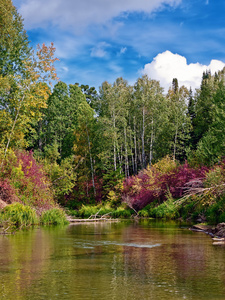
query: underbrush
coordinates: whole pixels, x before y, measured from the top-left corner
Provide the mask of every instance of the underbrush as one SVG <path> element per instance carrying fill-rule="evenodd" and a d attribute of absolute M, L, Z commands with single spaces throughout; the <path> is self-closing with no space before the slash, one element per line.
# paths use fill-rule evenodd
<path fill-rule="evenodd" d="M 203 222 L 207 222 L 213 224 L 225 222 L 225 160 L 210 168 L 201 166 L 190 167 L 187 162 L 182 165 L 175 164 L 168 156 L 154 165 L 142 171 L 137 175 L 129 178 L 124 181 L 124 187 L 122 193 L 122 198 L 124 202 L 138 212 L 139 217 L 148 217 L 174 219 L 181 218 L 185 220 L 190 220 Z"/>
<path fill-rule="evenodd" d="M 148 205 L 137 213 L 141 217 L 148 218 L 146 217 L 157 218 L 175 219 L 179 218 L 180 215 L 179 210 L 177 206 L 175 201 L 172 199 L 168 199 L 168 200 L 163 202 L 163 203 L 156 205 L 158 204 L 153 203 Z"/>
<path fill-rule="evenodd" d="M 1 222 L 7 226 L 14 228 L 28 227 L 29 226 L 33 225 L 38 224 L 39 221 L 35 209 L 28 206 L 24 206 L 23 204 L 19 203 L 14 203 L 12 204 L 7 206 L 2 210 L 1 215 Z"/>
<path fill-rule="evenodd" d="M 78 210 L 68 210 L 68 214 L 75 217 L 85 218 L 96 217 L 101 217 L 122 218 L 128 218 L 132 216 L 133 212 L 131 209 L 126 206 L 126 204 L 122 204 L 116 208 L 111 206 L 110 203 L 103 203 L 105 204 L 91 205 L 82 205 L 82 207 Z"/>
<path fill-rule="evenodd" d="M 137 211 L 141 210 L 147 205 L 153 202 L 157 199 L 161 203 L 167 201 L 167 197 L 168 191 L 173 199 L 176 199 L 183 197 L 186 191 L 186 187 L 188 183 L 193 182 L 197 182 L 199 179 L 204 180 L 205 177 L 208 170 L 206 167 L 193 168 L 189 166 L 187 162 L 185 164 L 181 165 L 176 164 L 171 158 L 166 157 L 157 163 L 146 169 L 139 172 L 137 176 L 132 176 L 124 181 L 122 195 L 122 200 Z M 154 213 L 161 215 L 167 215 L 167 210 L 169 215 L 175 213 L 169 211 L 171 210 L 167 206 L 160 206 L 161 212 L 157 211 Z"/>
<path fill-rule="evenodd" d="M 150 217 L 157 218 L 176 219 L 181 218 L 184 220 L 189 221 L 191 220 L 197 222 L 206 222 L 210 224 L 217 224 L 225 221 L 225 197 L 212 195 L 206 194 L 208 195 L 193 195 L 184 199 L 173 200 L 172 198 L 168 198 L 168 200 L 160 204 L 155 201 L 148 205 L 138 212 L 139 217 L 149 218 Z"/>
<path fill-rule="evenodd" d="M 46 210 L 54 207 L 55 205 L 53 198 L 53 193 L 51 189 L 51 183 L 44 171 L 42 165 L 35 160 L 31 151 L 29 152 L 22 150 L 14 150 L 10 149 L 7 153 L 6 158 L 3 160 L 3 154 L 0 151 L 0 162 L 3 161 L 3 164 L 0 171 L 0 198 L 7 204 L 18 202 L 23 204 L 27 206 L 35 207 L 37 209 Z"/>

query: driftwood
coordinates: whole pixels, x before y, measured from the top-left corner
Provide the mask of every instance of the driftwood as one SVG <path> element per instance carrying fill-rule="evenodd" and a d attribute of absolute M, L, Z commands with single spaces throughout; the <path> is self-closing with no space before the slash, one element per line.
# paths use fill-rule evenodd
<path fill-rule="evenodd" d="M 96 222 L 111 221 L 118 221 L 118 219 L 104 218 L 88 219 L 75 219 L 68 217 L 67 220 L 71 223 L 76 223 L 89 222 L 93 222 L 91 223 Z"/>
<path fill-rule="evenodd" d="M 12 225 L 10 221 L 8 220 L 4 221 L 1 221 L 0 227 L 2 228 L 2 232 L 1 230 L 0 235 L 8 235 L 16 233 L 14 232 L 16 231 L 11 232 L 13 231 L 8 232 L 8 230 L 12 229 Z"/>
<path fill-rule="evenodd" d="M 69 216 L 67 216 L 67 220 L 71 223 L 75 223 L 88 222 L 93 222 L 110 221 L 118 221 L 118 219 L 114 219 L 107 217 L 112 213 L 110 212 L 105 214 L 101 216 L 98 216 L 98 215 L 101 210 L 101 209 L 95 214 L 90 216 L 89 218 L 85 219 L 76 219 Z"/>

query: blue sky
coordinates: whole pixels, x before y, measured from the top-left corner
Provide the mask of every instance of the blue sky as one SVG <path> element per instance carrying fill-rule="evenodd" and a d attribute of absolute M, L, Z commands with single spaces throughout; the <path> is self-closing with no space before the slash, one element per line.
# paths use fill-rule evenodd
<path fill-rule="evenodd" d="M 142 74 L 147 74 L 152 79 L 160 80 L 161 85 L 167 90 L 171 83 L 173 78 L 177 77 L 180 84 L 183 84 L 194 89 L 199 87 L 203 70 L 211 69 L 212 73 L 225 67 L 225 0 L 219 0 L 90 0 L 12 0 L 24 19 L 24 23 L 32 46 L 44 43 L 49 44 L 53 42 L 56 47 L 56 56 L 61 60 L 56 65 L 58 75 L 61 80 L 69 84 L 77 82 L 81 84 L 87 84 L 98 88 L 106 80 L 111 83 L 121 76 L 132 85 Z"/>

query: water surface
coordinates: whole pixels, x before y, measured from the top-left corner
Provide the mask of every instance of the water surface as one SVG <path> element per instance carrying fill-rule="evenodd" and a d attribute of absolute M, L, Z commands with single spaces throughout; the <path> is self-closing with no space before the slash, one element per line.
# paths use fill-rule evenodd
<path fill-rule="evenodd" d="M 38 299 L 99 299 L 154 299 L 194 299 L 199 300 L 204 299 L 225 299 L 225 247 L 220 245 L 213 245 L 211 238 L 203 233 L 190 232 L 187 227 L 175 222 L 165 223 L 152 220 L 137 223 L 128 221 L 126 222 L 70 225 L 65 227 L 43 227 L 19 232 L 15 235 L 9 236 L 0 236 L 0 299 L 15 300 Z"/>

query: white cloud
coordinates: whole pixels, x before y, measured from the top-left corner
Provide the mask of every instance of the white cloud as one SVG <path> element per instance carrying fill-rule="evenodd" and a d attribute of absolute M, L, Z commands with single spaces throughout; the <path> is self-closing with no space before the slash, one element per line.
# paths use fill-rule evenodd
<path fill-rule="evenodd" d="M 124 1 L 118 0 L 82 0 L 84 1 L 76 0 L 26 0 L 20 1 L 16 0 L 17 6 L 25 21 L 26 28 L 29 29 L 40 27 L 44 28 L 50 23 L 59 27 L 74 30 L 86 27 L 92 24 L 104 24 L 111 19 L 120 15 L 123 13 L 137 12 L 143 12 L 150 13 L 163 7 L 163 5 L 167 5 L 174 6 L 179 4 L 183 0 L 122 0 Z"/>
<path fill-rule="evenodd" d="M 107 56 L 107 53 L 106 48 L 110 47 L 110 45 L 104 42 L 99 43 L 97 46 L 96 46 L 91 49 L 91 57 L 103 58 Z"/>
<path fill-rule="evenodd" d="M 69 71 L 69 68 L 67 66 L 63 66 L 61 67 L 62 71 L 67 72 Z"/>
<path fill-rule="evenodd" d="M 127 48 L 126 47 L 122 47 L 120 50 L 120 54 L 124 54 L 127 50 Z"/>
<path fill-rule="evenodd" d="M 159 54 L 154 58 L 152 62 L 145 65 L 142 71 L 143 74 L 147 74 L 151 79 L 155 79 L 160 81 L 162 87 L 164 87 L 166 92 L 171 85 L 173 78 L 178 78 L 179 86 L 184 85 L 188 88 L 192 88 L 194 90 L 200 87 L 203 72 L 207 70 L 211 70 L 212 75 L 219 70 L 224 69 L 225 65 L 222 61 L 216 60 L 211 60 L 210 65 L 203 65 L 199 63 L 194 63 L 188 64 L 186 58 L 180 55 L 171 53 L 170 51 L 166 51 Z"/>

